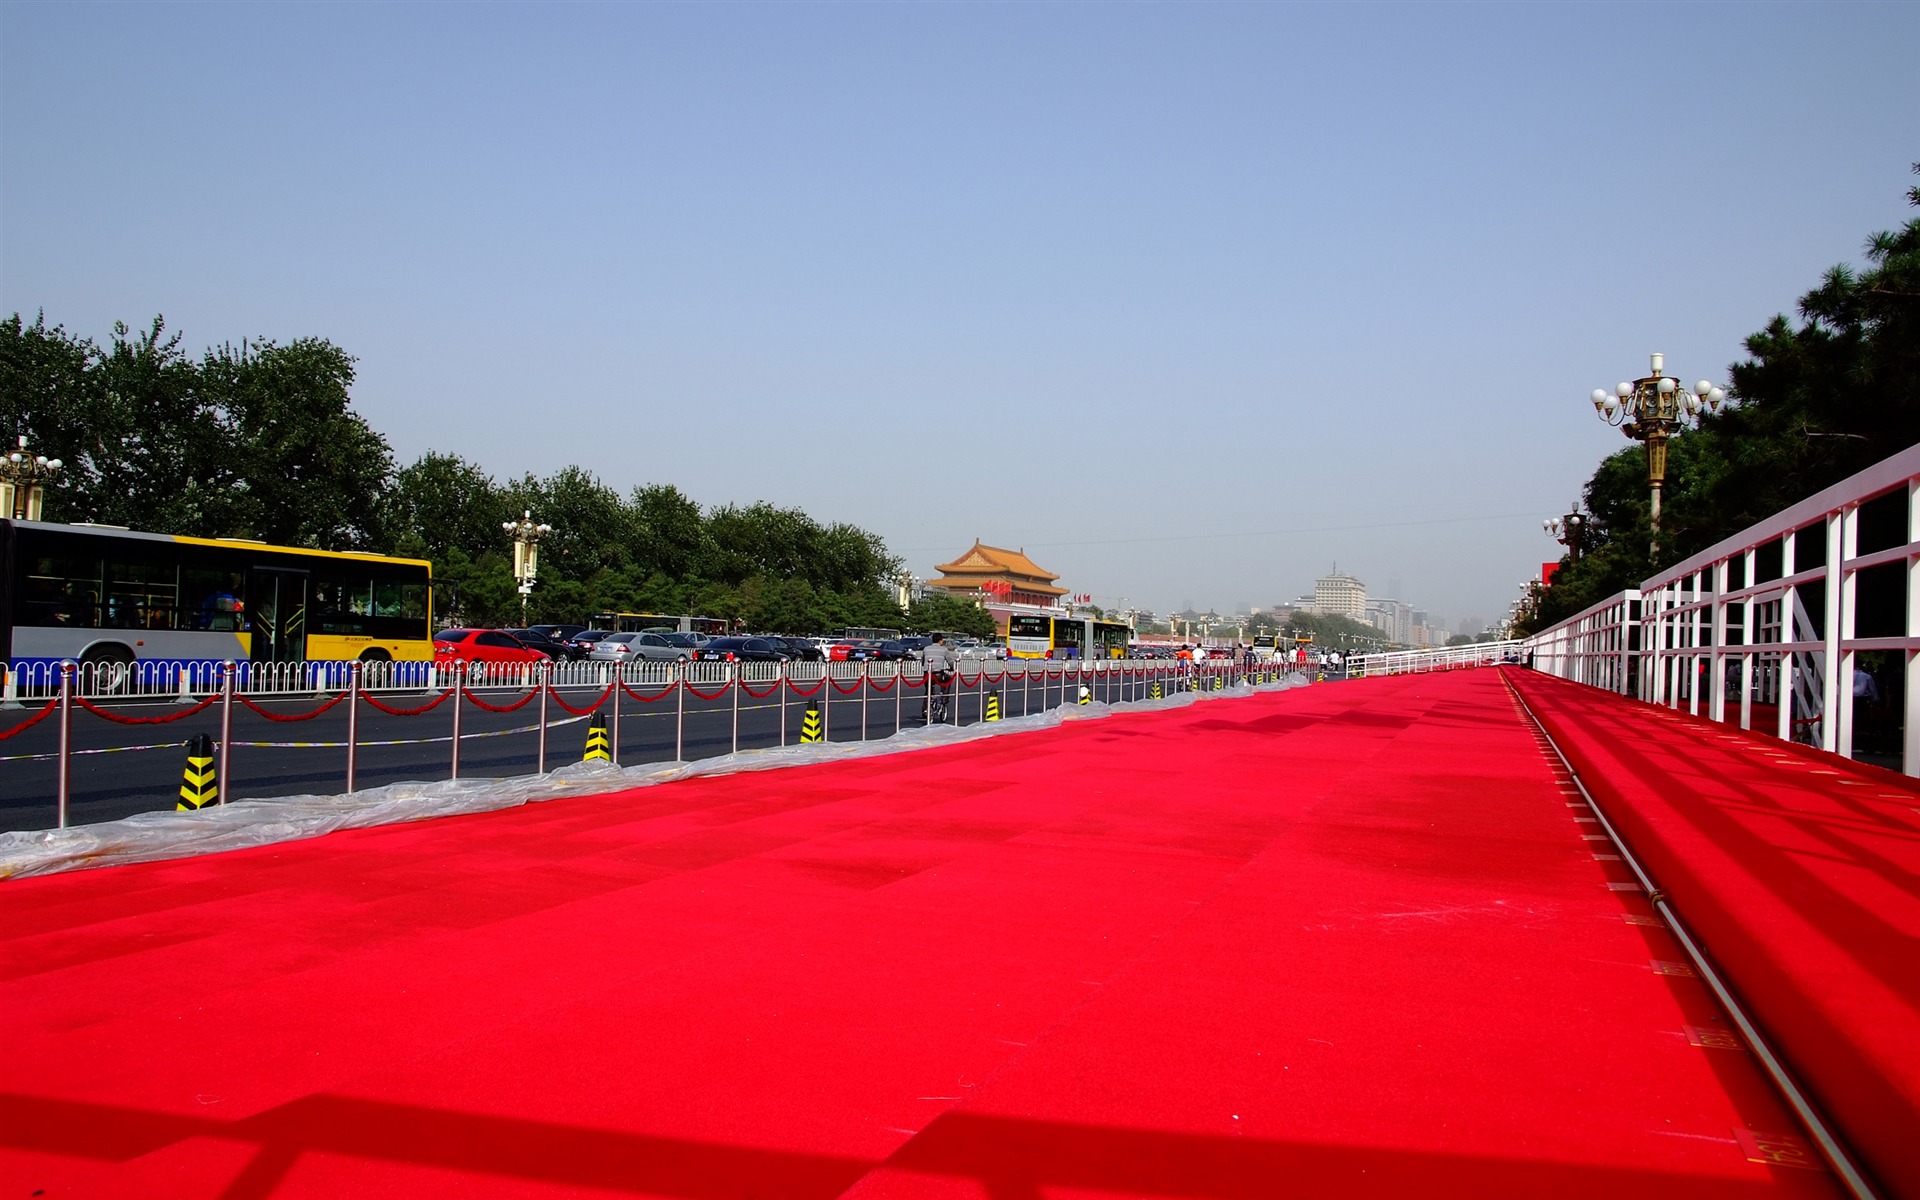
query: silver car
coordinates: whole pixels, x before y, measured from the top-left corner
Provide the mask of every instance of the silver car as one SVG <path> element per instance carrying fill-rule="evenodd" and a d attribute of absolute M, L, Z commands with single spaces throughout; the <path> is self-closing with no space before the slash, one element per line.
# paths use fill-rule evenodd
<path fill-rule="evenodd" d="M 668 641 L 663 635 L 655 633 L 616 633 L 601 639 L 593 645 L 588 657 L 590 661 L 610 661 L 620 663 L 635 661 L 656 661 L 683 662 L 689 659 L 691 652 Z"/>

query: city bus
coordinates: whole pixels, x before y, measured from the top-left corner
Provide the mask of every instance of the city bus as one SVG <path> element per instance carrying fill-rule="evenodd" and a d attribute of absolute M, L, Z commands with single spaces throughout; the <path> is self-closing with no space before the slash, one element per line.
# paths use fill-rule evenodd
<path fill-rule="evenodd" d="M 1009 657 L 1034 658 L 1081 658 L 1087 647 L 1093 647 L 1089 656 L 1118 658 L 1126 655 L 1133 631 L 1127 624 L 1082 616 L 1067 617 L 1032 614 L 1011 614 L 1008 620 L 1007 646 Z"/>
<path fill-rule="evenodd" d="M 601 612 L 593 615 L 590 621 L 590 628 L 622 633 L 655 632 L 696 632 L 716 636 L 723 636 L 729 633 L 726 619 L 699 616 L 654 614 L 629 612 Z"/>
<path fill-rule="evenodd" d="M 339 661 L 431 661 L 432 570 L 428 561 L 280 546 L 255 541 L 152 534 L 115 527 L 0 520 L 0 659 L 19 669 L 70 661 L 93 664 Z"/>

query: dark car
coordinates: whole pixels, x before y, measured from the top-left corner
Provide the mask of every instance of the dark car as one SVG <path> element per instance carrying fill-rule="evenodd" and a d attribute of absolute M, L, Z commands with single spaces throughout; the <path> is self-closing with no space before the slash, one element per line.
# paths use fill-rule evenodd
<path fill-rule="evenodd" d="M 919 651 L 931 643 L 932 638 L 923 636 L 914 636 L 882 642 L 874 651 L 872 657 L 880 661 L 899 661 L 915 658 Z"/>
<path fill-rule="evenodd" d="M 569 642 L 574 636 L 587 631 L 588 626 L 571 624 L 537 624 L 528 628 L 552 640 L 563 644 Z"/>
<path fill-rule="evenodd" d="M 794 661 L 817 662 L 823 661 L 825 656 L 817 645 L 805 638 L 770 635 L 757 635 L 765 640 L 787 648 Z"/>
<path fill-rule="evenodd" d="M 596 642 L 612 635 L 613 631 L 608 630 L 588 629 L 579 632 L 566 639 L 566 644 L 575 659 L 583 659 L 589 656 Z"/>
<path fill-rule="evenodd" d="M 556 640 L 536 628 L 507 629 L 504 631 L 527 647 L 541 651 L 551 659 L 557 661 L 576 657 L 575 653 L 564 643 Z"/>
<path fill-rule="evenodd" d="M 696 653 L 699 661 L 783 662 L 792 660 L 794 655 L 785 645 L 766 638 L 729 636 L 711 639 Z"/>

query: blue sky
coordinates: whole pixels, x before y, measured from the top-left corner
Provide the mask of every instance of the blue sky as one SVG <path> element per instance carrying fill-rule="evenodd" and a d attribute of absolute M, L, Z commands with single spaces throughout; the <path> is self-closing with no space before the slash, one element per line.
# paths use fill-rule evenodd
<path fill-rule="evenodd" d="M 1333 563 L 1450 619 L 1497 616 L 1556 547 L 1539 530 L 1621 438 L 1594 418 L 1586 393 L 1642 372 L 1653 349 L 1680 375 L 1721 379 L 1745 337 L 1907 211 L 1903 197 L 1920 140 L 1920 4 L 1327 5 L 8 5 L 0 6 L 0 305 L 96 336 L 162 312 L 193 348 L 246 336 L 331 338 L 360 359 L 356 403 L 407 461 L 429 448 L 468 456 L 502 477 L 581 464 L 618 488 L 672 481 L 704 503 L 766 499 L 874 528 L 921 573 L 978 538 L 1026 548 L 1074 589 L 1142 606 L 1267 604 L 1297 595 Z"/>

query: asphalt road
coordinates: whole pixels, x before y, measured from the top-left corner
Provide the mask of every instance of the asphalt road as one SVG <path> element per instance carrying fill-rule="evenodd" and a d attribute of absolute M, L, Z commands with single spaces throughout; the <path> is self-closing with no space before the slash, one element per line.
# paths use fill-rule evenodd
<path fill-rule="evenodd" d="M 72 714 L 72 757 L 68 824 L 79 825 L 175 807 L 185 761 L 184 743 L 196 733 L 219 738 L 220 711 L 218 706 L 165 725 L 119 725 L 76 707 Z M 344 703 L 314 719 L 293 723 L 269 721 L 234 703 L 229 795 L 237 799 L 345 791 L 347 717 Z M 444 779 L 450 775 L 453 723 L 451 700 L 420 716 L 394 717 L 361 705 L 356 786 L 364 788 L 402 781 Z M 618 756 L 623 765 L 674 760 L 677 727 L 687 761 L 730 753 L 735 747 L 735 695 L 710 700 L 687 696 L 683 722 L 677 718 L 674 696 L 649 705 L 622 697 Z M 57 713 L 0 745 L 0 830 L 26 830 L 55 827 L 60 717 Z M 512 714 L 493 714 L 468 703 L 461 713 L 460 776 L 501 777 L 535 772 L 540 708 L 537 699 Z M 887 737 L 896 730 L 896 711 L 907 724 L 919 723 L 920 691 L 833 693 L 826 711 L 827 737 L 834 741 Z M 798 743 L 807 700 L 789 691 L 781 698 L 738 696 L 738 748 L 747 749 Z M 589 722 L 548 705 L 548 768 L 581 758 Z M 997 684 L 1007 718 L 1061 704 L 1062 681 Z M 121 701 L 102 707 L 125 717 L 165 717 L 181 707 L 173 701 Z M 284 715 L 311 712 L 324 696 L 260 701 L 261 707 Z M 978 689 L 961 692 L 954 707 L 963 725 L 982 719 Z M 392 707 L 415 707 L 432 698 L 427 692 L 381 693 L 380 700 Z M 40 702 L 30 700 L 22 708 L 0 711 L 0 734 L 32 715 Z M 562 688 L 559 694 L 577 709 L 593 703 L 598 689 Z M 478 695 L 494 705 L 509 703 L 523 693 L 489 689 Z M 1146 695 L 1144 681 L 1130 681 L 1130 692 L 1115 699 Z M 658 687 L 635 686 L 639 695 L 652 695 Z M 1104 681 L 1094 697 L 1107 699 Z"/>

